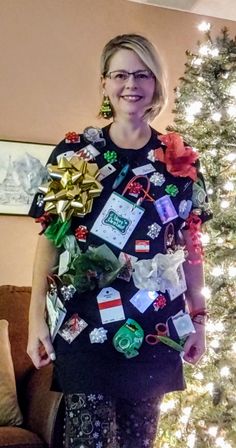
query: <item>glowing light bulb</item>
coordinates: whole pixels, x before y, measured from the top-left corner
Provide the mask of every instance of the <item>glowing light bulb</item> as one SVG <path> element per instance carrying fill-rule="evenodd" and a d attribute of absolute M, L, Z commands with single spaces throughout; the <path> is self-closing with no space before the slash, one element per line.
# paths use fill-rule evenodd
<path fill-rule="evenodd" d="M 198 113 L 199 113 L 202 107 L 202 102 L 200 101 L 195 101 L 191 103 L 186 109 L 187 115 L 191 116 L 192 114 L 193 116 Z"/>
<path fill-rule="evenodd" d="M 182 438 L 182 434 L 181 430 L 177 430 L 175 433 L 175 435 L 177 439 L 181 439 Z"/>
<path fill-rule="evenodd" d="M 203 245 L 207 245 L 210 241 L 210 235 L 206 233 L 203 234 L 202 232 L 201 237 L 201 241 Z"/>
<path fill-rule="evenodd" d="M 201 58 L 194 58 L 192 62 L 192 65 L 199 66 L 203 63 L 203 59 Z"/>
<path fill-rule="evenodd" d="M 186 115 L 186 119 L 190 124 L 194 123 L 195 117 L 192 115 Z"/>
<path fill-rule="evenodd" d="M 210 383 L 206 384 L 205 388 L 210 395 L 211 395 L 213 394 L 214 386 L 214 385 L 211 381 Z"/>
<path fill-rule="evenodd" d="M 209 299 L 211 296 L 211 289 L 207 286 L 206 286 L 202 288 L 201 292 L 205 298 Z"/>
<path fill-rule="evenodd" d="M 233 152 L 229 154 L 225 157 L 228 161 L 233 162 L 236 158 L 236 153 L 233 153 Z"/>
<path fill-rule="evenodd" d="M 236 343 L 235 341 L 232 345 L 232 352 L 233 350 L 236 354 Z"/>
<path fill-rule="evenodd" d="M 213 348 L 219 348 L 220 345 L 219 340 L 215 339 L 216 340 L 212 340 L 209 345 Z"/>
<path fill-rule="evenodd" d="M 221 208 L 224 209 L 228 208 L 230 206 L 230 202 L 227 200 L 222 200 L 220 204 Z"/>
<path fill-rule="evenodd" d="M 228 269 L 228 274 L 230 278 L 232 278 L 236 276 L 236 266 L 230 266 Z"/>
<path fill-rule="evenodd" d="M 195 378 L 199 380 L 203 380 L 204 378 L 204 374 L 203 376 L 202 372 L 197 372 L 194 376 Z"/>
<path fill-rule="evenodd" d="M 218 428 L 217 426 L 212 426 L 208 428 L 208 434 L 213 437 L 216 437 L 217 436 Z"/>
<path fill-rule="evenodd" d="M 204 81 L 204 78 L 201 76 L 200 76 L 196 79 L 199 79 L 197 80 L 201 82 Z"/>
<path fill-rule="evenodd" d="M 223 188 L 227 191 L 234 191 L 234 183 L 231 181 L 227 181 L 224 185 L 224 186 Z"/>
<path fill-rule="evenodd" d="M 199 50 L 199 54 L 203 56 L 207 56 L 209 54 L 210 50 L 210 49 L 207 45 L 204 45 L 200 46 Z"/>
<path fill-rule="evenodd" d="M 169 400 L 166 402 L 162 402 L 161 406 L 160 407 L 161 411 L 164 412 L 168 412 L 170 410 L 174 409 L 174 408 L 176 404 L 176 400 Z"/>
<path fill-rule="evenodd" d="M 221 237 L 220 236 L 217 240 L 217 244 L 220 245 L 222 245 L 224 243 L 224 239 Z"/>
<path fill-rule="evenodd" d="M 202 21 L 204 22 L 202 22 L 198 25 L 198 29 L 203 32 L 206 32 L 210 30 L 211 26 L 212 25 L 208 22 Z"/>
<path fill-rule="evenodd" d="M 236 106 L 232 105 L 228 107 L 227 112 L 232 118 L 235 117 L 236 117 Z"/>
<path fill-rule="evenodd" d="M 216 447 L 221 448 L 232 448 L 232 445 L 227 442 L 222 438 L 224 437 L 219 437 L 215 440 L 216 446 Z"/>
<path fill-rule="evenodd" d="M 235 83 L 231 85 L 229 90 L 229 94 L 234 97 L 236 98 L 236 83 Z"/>
<path fill-rule="evenodd" d="M 210 50 L 210 53 L 212 57 L 217 57 L 219 54 L 219 49 L 217 48 L 213 48 L 215 49 Z"/>
<path fill-rule="evenodd" d="M 217 150 L 214 148 L 210 150 L 209 149 L 209 154 L 213 155 L 214 156 L 218 155 L 217 154 Z"/>
<path fill-rule="evenodd" d="M 219 122 L 220 121 L 222 116 L 220 112 L 216 112 L 212 114 L 212 119 L 217 122 Z"/>
<path fill-rule="evenodd" d="M 207 192 L 209 195 L 213 194 L 214 190 L 211 188 L 210 187 L 207 191 Z"/>
<path fill-rule="evenodd" d="M 222 367 L 220 371 L 220 375 L 223 377 L 229 377 L 230 375 L 230 370 L 228 366 L 223 366 L 225 367 Z"/>
<path fill-rule="evenodd" d="M 224 270 L 223 269 L 221 266 L 215 266 L 212 270 L 211 274 L 215 277 L 217 277 L 221 275 L 223 275 Z"/>
<path fill-rule="evenodd" d="M 190 448 L 194 448 L 196 439 L 196 437 L 195 433 L 193 433 L 189 435 L 187 439 L 187 447 Z"/>

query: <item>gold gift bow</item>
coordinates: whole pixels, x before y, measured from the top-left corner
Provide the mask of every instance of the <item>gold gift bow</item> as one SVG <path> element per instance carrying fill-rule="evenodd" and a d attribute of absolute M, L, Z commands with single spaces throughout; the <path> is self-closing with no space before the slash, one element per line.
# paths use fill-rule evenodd
<path fill-rule="evenodd" d="M 99 174 L 99 169 L 96 163 L 89 163 L 78 156 L 73 156 L 69 161 L 64 157 L 61 158 L 58 165 L 48 164 L 47 169 L 52 180 L 45 184 L 39 187 L 40 191 L 45 194 L 44 198 L 44 202 L 46 202 L 45 211 L 54 214 L 58 214 L 62 221 L 70 220 L 71 216 L 83 217 L 92 210 L 93 198 L 100 196 L 103 188 L 100 182 L 96 180 Z"/>

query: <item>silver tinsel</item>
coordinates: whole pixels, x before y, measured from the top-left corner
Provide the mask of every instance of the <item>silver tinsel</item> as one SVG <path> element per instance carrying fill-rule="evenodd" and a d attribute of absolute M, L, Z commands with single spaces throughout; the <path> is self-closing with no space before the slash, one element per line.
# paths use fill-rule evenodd
<path fill-rule="evenodd" d="M 103 343 L 106 339 L 107 341 L 107 336 L 106 334 L 108 330 L 106 330 L 102 327 L 98 328 L 95 328 L 89 335 L 89 336 L 91 343 Z"/>
<path fill-rule="evenodd" d="M 150 182 L 151 182 L 156 186 L 162 186 L 165 181 L 165 178 L 163 174 L 156 172 L 155 173 L 154 172 L 150 178 Z"/>
<path fill-rule="evenodd" d="M 62 286 L 61 291 L 61 293 L 65 301 L 70 300 L 73 296 L 76 291 L 76 288 L 71 284 L 67 286 L 66 285 Z"/>

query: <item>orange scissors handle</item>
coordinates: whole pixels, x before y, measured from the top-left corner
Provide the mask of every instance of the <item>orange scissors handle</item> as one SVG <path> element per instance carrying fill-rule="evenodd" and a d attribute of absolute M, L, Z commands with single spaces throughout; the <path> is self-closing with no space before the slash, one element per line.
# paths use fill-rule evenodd
<path fill-rule="evenodd" d="M 162 323 L 158 323 L 155 327 L 156 333 L 158 334 L 149 334 L 145 337 L 145 341 L 150 345 L 155 345 L 160 341 L 158 337 L 159 336 L 166 336 L 167 334 L 167 328 L 166 324 Z"/>

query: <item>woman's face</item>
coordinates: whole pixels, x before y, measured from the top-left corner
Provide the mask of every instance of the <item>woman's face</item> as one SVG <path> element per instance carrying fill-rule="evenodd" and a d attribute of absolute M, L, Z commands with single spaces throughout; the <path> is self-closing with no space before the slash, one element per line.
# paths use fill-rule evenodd
<path fill-rule="evenodd" d="M 155 78 L 153 77 L 144 80 L 137 79 L 132 75 L 127 78 L 127 80 L 123 81 L 119 78 L 117 79 L 106 77 L 102 80 L 102 84 L 105 96 L 108 96 L 115 112 L 116 117 L 125 116 L 131 118 L 142 118 L 145 112 L 151 105 L 154 93 L 155 85 Z M 141 70 L 147 70 L 147 67 L 136 54 L 133 50 L 121 49 L 114 54 L 110 61 L 108 73 L 118 71 L 135 72 Z"/>

